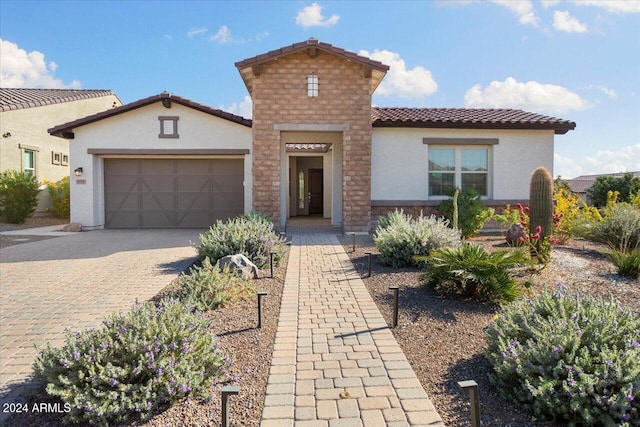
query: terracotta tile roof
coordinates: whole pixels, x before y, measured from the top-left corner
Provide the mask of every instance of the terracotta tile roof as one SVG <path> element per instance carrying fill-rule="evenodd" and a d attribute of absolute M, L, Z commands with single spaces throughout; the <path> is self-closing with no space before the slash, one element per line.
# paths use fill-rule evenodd
<path fill-rule="evenodd" d="M 389 66 L 382 63 L 346 50 L 334 46 L 328 43 L 321 42 L 313 38 L 305 41 L 300 42 L 253 57 L 234 63 L 238 69 L 252 66 L 281 57 L 287 55 L 311 48 L 311 47 L 331 53 L 384 72 L 389 71 Z"/>
<path fill-rule="evenodd" d="M 36 107 L 62 103 L 86 99 L 113 95 L 117 97 L 111 90 L 85 90 L 63 89 L 41 89 L 19 88 L 0 88 L 0 111 L 8 111 Z"/>
<path fill-rule="evenodd" d="M 575 129 L 575 122 L 520 110 L 508 109 L 477 109 L 455 108 L 381 108 L 373 107 L 372 112 L 372 127 L 403 127 L 446 128 L 500 129 L 543 129 L 554 130 L 556 134 L 564 134 L 570 130 Z"/>
<path fill-rule="evenodd" d="M 124 105 L 89 116 L 48 129 L 49 134 L 66 138 L 73 138 L 72 134 L 73 129 L 91 123 L 120 114 L 158 102 L 172 102 L 227 120 L 249 127 L 252 127 L 252 120 L 213 108 L 167 92 L 163 92 L 159 94 Z"/>

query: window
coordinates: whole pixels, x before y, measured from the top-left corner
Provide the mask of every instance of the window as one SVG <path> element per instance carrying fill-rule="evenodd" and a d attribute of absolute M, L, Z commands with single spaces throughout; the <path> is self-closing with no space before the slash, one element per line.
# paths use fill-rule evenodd
<path fill-rule="evenodd" d="M 178 129 L 178 123 L 179 117 L 175 116 L 160 116 L 158 117 L 160 124 L 160 131 L 159 138 L 179 138 Z"/>
<path fill-rule="evenodd" d="M 31 176 L 35 176 L 36 153 L 34 150 L 24 149 L 23 154 L 23 169 L 25 173 Z"/>
<path fill-rule="evenodd" d="M 428 185 L 429 196 L 448 196 L 453 188 L 457 187 L 462 189 L 473 188 L 482 196 L 489 196 L 489 172 L 488 168 L 489 160 L 489 148 L 475 148 L 448 147 L 446 148 L 429 148 Z"/>
<path fill-rule="evenodd" d="M 308 97 L 318 97 L 319 91 L 319 87 L 318 76 L 314 74 L 312 74 L 307 77 L 307 87 Z"/>
<path fill-rule="evenodd" d="M 304 173 L 301 169 L 298 174 L 298 198 L 299 196 L 298 203 L 298 208 L 303 209 L 304 209 L 305 205 L 305 191 L 304 187 L 305 183 L 304 177 Z"/>
<path fill-rule="evenodd" d="M 60 165 L 61 161 L 61 153 L 56 152 L 52 152 L 52 164 L 56 165 Z"/>

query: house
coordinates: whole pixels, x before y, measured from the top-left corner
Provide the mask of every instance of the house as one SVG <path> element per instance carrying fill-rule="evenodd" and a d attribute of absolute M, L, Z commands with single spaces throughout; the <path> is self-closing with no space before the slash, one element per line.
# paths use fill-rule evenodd
<path fill-rule="evenodd" d="M 433 210 L 445 197 L 449 186 L 474 186 L 489 205 L 501 206 L 528 199 L 530 174 L 541 165 L 552 171 L 554 136 L 575 129 L 575 122 L 517 110 L 401 108 L 372 108 L 370 99 L 390 67 L 381 63 L 312 38 L 235 63 L 253 101 L 253 120 L 247 120 L 166 92 L 49 129 L 50 133 L 70 140 L 71 168 L 79 171 L 72 183 L 72 221 L 83 223 L 84 228 L 201 227 L 239 213 L 258 210 L 273 218 L 282 227 L 291 216 L 316 215 L 330 219 L 333 225 L 347 231 L 368 231 L 376 217 L 396 208 Z"/>
<path fill-rule="evenodd" d="M 588 189 L 592 187 L 598 177 L 605 176 L 610 176 L 616 178 L 622 178 L 627 173 L 631 173 L 635 177 L 640 177 L 640 170 L 635 172 L 625 172 L 606 174 L 582 175 L 575 178 L 566 180 L 572 192 L 578 196 L 582 201 L 588 204 L 591 204 L 591 202 L 588 198 L 586 193 Z"/>
<path fill-rule="evenodd" d="M 23 171 L 35 176 L 40 183 L 46 179 L 55 183 L 69 174 L 69 144 L 67 140 L 56 138 L 48 134 L 47 129 L 59 123 L 72 120 L 122 105 L 118 97 L 112 92 L 108 90 L 31 89 L 23 88 L 0 88 L 0 171 L 14 170 Z M 46 201 L 47 193 L 43 192 L 37 211 L 43 211 L 47 205 Z"/>

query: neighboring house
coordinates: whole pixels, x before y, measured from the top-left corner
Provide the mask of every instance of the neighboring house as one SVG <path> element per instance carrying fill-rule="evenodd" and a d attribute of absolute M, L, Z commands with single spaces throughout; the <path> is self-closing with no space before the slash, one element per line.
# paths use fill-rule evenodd
<path fill-rule="evenodd" d="M 57 124 L 87 116 L 122 104 L 118 97 L 112 92 L 108 90 L 33 89 L 21 88 L 0 88 L 0 171 L 13 170 L 23 171 L 35 176 L 40 183 L 46 179 L 55 183 L 69 174 L 69 146 L 68 141 L 48 135 L 47 129 Z M 46 192 L 44 192 L 37 210 L 42 211 L 46 206 Z"/>
<path fill-rule="evenodd" d="M 592 187 L 598 177 L 605 176 L 609 176 L 617 178 L 622 178 L 625 174 L 630 173 L 635 177 L 640 177 L 640 171 L 635 172 L 625 172 L 606 174 L 582 175 L 575 178 L 566 180 L 572 192 L 578 196 L 581 200 L 588 204 L 591 204 L 591 202 L 587 196 L 586 190 Z"/>
<path fill-rule="evenodd" d="M 253 120 L 244 119 L 165 92 L 133 103 L 51 128 L 50 134 L 70 139 L 72 169 L 83 173 L 72 180 L 72 220 L 88 228 L 203 227 L 239 213 L 258 210 L 273 218 L 282 228 L 290 216 L 321 215 L 346 231 L 368 231 L 376 217 L 396 208 L 434 210 L 450 186 L 475 187 L 488 205 L 500 206 L 528 199 L 530 174 L 541 165 L 552 171 L 554 136 L 576 128 L 574 122 L 518 110 L 403 108 L 371 108 L 371 97 L 389 69 L 387 65 L 312 39 L 235 63 L 253 101 Z"/>

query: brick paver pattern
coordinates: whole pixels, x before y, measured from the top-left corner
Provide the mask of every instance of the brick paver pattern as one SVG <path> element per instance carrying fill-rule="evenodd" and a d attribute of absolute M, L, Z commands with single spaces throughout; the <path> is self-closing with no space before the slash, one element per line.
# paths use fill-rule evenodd
<path fill-rule="evenodd" d="M 31 365 L 37 354 L 34 344 L 43 347 L 47 342 L 57 346 L 64 344 L 64 329 L 69 328 L 76 331 L 91 327 L 99 327 L 104 317 L 111 313 L 130 309 L 135 302 L 148 300 L 164 287 L 195 259 L 195 250 L 189 243 L 198 239 L 198 230 L 101 230 L 4 248 L 0 252 L 0 394 L 5 398 L 12 384 L 20 384 L 31 372 Z"/>
<path fill-rule="evenodd" d="M 328 233 L 294 234 L 290 253 L 272 362 L 267 387 L 261 427 L 308 426 L 329 427 L 348 426 L 380 427 L 413 426 L 445 426 L 421 385 L 406 358 L 336 236 Z"/>

